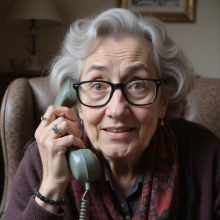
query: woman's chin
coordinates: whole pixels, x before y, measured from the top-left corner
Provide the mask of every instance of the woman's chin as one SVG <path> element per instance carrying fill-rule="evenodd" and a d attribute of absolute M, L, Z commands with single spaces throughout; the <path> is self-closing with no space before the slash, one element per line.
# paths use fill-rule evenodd
<path fill-rule="evenodd" d="M 119 159 L 124 159 L 128 158 L 127 159 L 131 157 L 133 154 L 134 156 L 134 151 L 133 153 L 126 148 L 126 149 L 122 147 L 121 148 L 119 147 L 118 149 L 112 150 L 114 149 L 109 150 L 109 148 L 107 149 L 101 149 L 101 151 L 103 155 L 106 159 L 112 159 L 110 160 Z"/>

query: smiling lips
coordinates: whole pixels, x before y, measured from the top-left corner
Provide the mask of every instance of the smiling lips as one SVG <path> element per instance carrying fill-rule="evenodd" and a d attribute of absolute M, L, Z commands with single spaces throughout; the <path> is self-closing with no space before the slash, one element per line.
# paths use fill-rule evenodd
<path fill-rule="evenodd" d="M 112 128 L 108 128 L 110 129 L 103 129 L 106 131 L 112 132 L 116 133 L 129 131 L 133 129 L 134 128 L 122 128 L 118 129 Z"/>
<path fill-rule="evenodd" d="M 133 133 L 134 128 L 128 127 L 114 128 L 110 127 L 112 128 L 106 128 L 102 129 L 106 135 L 112 139 L 112 138 L 115 139 L 119 139 L 127 137 L 132 133 Z"/>

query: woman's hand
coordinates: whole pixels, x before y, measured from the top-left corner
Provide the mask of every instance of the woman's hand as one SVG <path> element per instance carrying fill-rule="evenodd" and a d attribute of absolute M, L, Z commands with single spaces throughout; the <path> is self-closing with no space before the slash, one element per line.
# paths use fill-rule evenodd
<path fill-rule="evenodd" d="M 43 177 L 41 185 L 39 191 L 42 195 L 50 199 L 58 201 L 61 199 L 69 181 L 71 175 L 66 158 L 65 153 L 68 147 L 72 145 L 76 146 L 82 149 L 85 147 L 81 139 L 82 134 L 78 127 L 74 122 L 78 119 L 71 111 L 69 108 L 57 106 L 50 106 L 47 110 L 44 116 L 49 120 L 53 121 L 51 124 L 49 121 L 43 120 L 40 124 L 35 133 L 35 137 L 38 144 L 39 149 L 42 162 L 43 170 Z M 45 203 L 40 200 L 36 197 L 36 202 L 40 205 L 52 212 L 57 212 L 55 211 L 59 209 L 51 210 L 53 206 Z M 56 124 L 61 134 L 54 133 L 52 129 Z"/>

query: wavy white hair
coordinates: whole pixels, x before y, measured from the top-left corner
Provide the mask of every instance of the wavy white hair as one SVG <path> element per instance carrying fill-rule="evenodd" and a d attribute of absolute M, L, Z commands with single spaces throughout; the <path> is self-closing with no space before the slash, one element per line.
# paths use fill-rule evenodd
<path fill-rule="evenodd" d="M 83 60 L 93 49 L 98 37 L 111 35 L 116 37 L 123 33 L 124 34 L 140 37 L 145 39 L 149 42 L 159 77 L 162 81 L 162 95 L 169 103 L 165 118 L 170 119 L 180 114 L 182 106 L 187 95 L 194 85 L 194 71 L 192 65 L 183 53 L 180 47 L 170 39 L 163 23 L 157 19 L 152 17 L 137 15 L 128 10 L 116 8 L 102 12 L 102 13 L 91 18 L 81 19 L 78 20 L 72 24 L 67 32 L 61 49 L 58 55 L 54 59 L 51 65 L 50 74 L 50 84 L 53 92 L 58 92 L 63 83 L 68 79 L 71 78 L 78 82 L 81 74 L 83 64 Z"/>

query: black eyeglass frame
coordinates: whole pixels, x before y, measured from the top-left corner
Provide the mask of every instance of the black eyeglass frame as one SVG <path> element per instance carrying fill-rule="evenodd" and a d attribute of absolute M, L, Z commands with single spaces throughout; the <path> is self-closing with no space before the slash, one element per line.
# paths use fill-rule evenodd
<path fill-rule="evenodd" d="M 159 87 L 162 85 L 162 81 L 158 79 L 141 78 L 139 79 L 135 79 L 131 80 L 121 83 L 113 83 L 106 81 L 101 80 L 83 81 L 78 83 L 74 83 L 73 86 L 74 89 L 76 90 L 77 96 L 81 104 L 88 107 L 101 107 L 105 105 L 110 101 L 115 90 L 116 89 L 118 88 L 121 89 L 123 95 L 126 100 L 129 103 L 133 105 L 139 106 L 143 106 L 152 104 L 156 99 L 158 92 Z M 105 104 L 94 106 L 87 105 L 81 101 L 79 93 L 79 89 L 80 85 L 85 83 L 89 83 L 90 82 L 100 82 L 109 84 L 111 87 L 111 92 L 109 98 L 106 102 Z M 144 104 L 135 104 L 129 101 L 124 91 L 124 86 L 128 83 L 133 81 L 137 81 L 138 80 L 146 80 L 154 82 L 156 86 L 156 90 L 154 98 L 150 103 Z"/>

